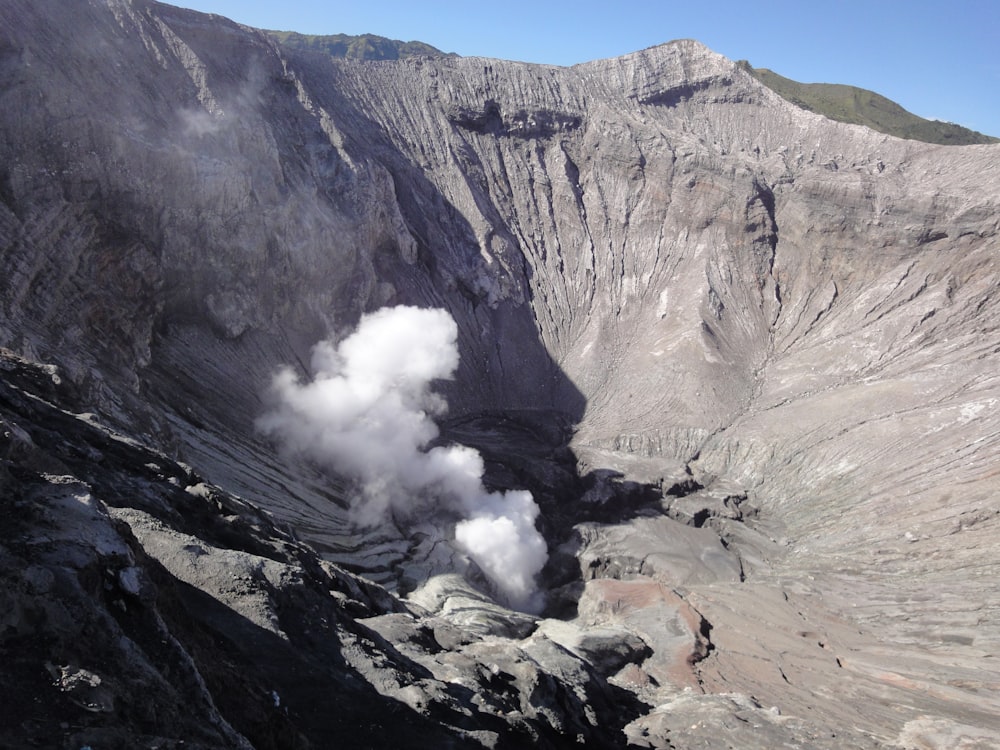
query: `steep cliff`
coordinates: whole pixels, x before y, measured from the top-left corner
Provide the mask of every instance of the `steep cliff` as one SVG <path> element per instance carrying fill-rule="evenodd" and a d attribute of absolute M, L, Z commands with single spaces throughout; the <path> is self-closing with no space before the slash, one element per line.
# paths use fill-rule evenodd
<path fill-rule="evenodd" d="M 2 647 L 37 639 L 8 681 L 31 681 L 44 700 L 47 658 L 62 693 L 72 695 L 64 621 L 37 614 L 65 594 L 61 576 L 84 582 L 75 606 L 121 622 L 112 594 L 97 595 L 101 565 L 188 660 L 207 736 L 198 735 L 171 707 L 152 719 L 135 706 L 91 712 L 88 725 L 225 746 L 322 744 L 372 717 L 309 722 L 301 717 L 328 709 L 327 691 L 385 699 L 416 724 L 409 746 L 452 741 L 653 746 L 944 747 L 996 741 L 997 560 L 1000 331 L 993 299 L 1000 276 L 1000 145 L 945 147 L 897 139 L 791 106 L 739 66 L 690 40 L 567 68 L 458 57 L 357 61 L 283 46 L 263 32 L 146 0 L 12 0 L 0 6 L 0 346 L 4 346 L 4 498 L 17 518 L 41 502 L 53 524 L 68 506 L 119 539 L 94 559 L 34 558 L 34 547 L 4 547 L 7 558 L 52 571 L 18 584 Z M 460 360 L 454 380 L 439 385 L 450 406 L 442 434 L 480 448 L 491 487 L 534 491 L 551 558 L 540 579 L 549 605 L 540 618 L 503 609 L 482 592 L 488 587 L 443 531 L 406 523 L 359 529 L 352 521 L 350 479 L 282 454 L 255 429 L 273 372 L 285 364 L 307 373 L 311 347 L 325 337 L 344 338 L 364 313 L 395 304 L 445 308 L 457 323 Z M 230 668 L 213 659 L 202 639 L 235 611 L 263 647 L 276 638 L 294 659 L 329 659 L 329 672 L 303 681 L 235 645 Z M 297 691 L 276 735 L 253 722 L 251 704 L 219 696 L 230 670 L 247 669 L 244 696 Z M 316 645 L 296 615 L 275 625 L 266 613 L 275 602 L 321 614 L 353 661 Z M 153 679 L 169 658 L 148 653 L 131 667 L 75 666 Z M 135 567 L 162 593 L 156 605 L 117 571 Z M 235 569 L 254 571 L 243 594 L 219 583 Z M 109 463 L 107 434 L 138 453 Z M 25 518 L 18 539 L 42 538 L 46 524 Z M 261 514 L 252 548 L 236 518 Z M 15 746 L 37 730 L 13 725 L 2 741 Z M 389 741 L 373 729 L 355 744 Z"/>

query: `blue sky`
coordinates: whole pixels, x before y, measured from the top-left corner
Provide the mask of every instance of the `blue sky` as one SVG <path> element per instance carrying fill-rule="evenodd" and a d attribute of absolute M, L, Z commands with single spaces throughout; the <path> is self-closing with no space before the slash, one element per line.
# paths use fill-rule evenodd
<path fill-rule="evenodd" d="M 744 59 L 798 81 L 844 83 L 877 91 L 920 116 L 951 121 L 1000 137 L 1000 0 L 828 0 L 814 3 L 809 0 L 698 0 L 643 2 L 636 0 L 547 0 L 473 3 L 468 0 L 413 1 L 389 0 L 176 0 L 173 4 L 219 14 L 251 26 L 318 34 L 371 33 L 395 39 L 424 41 L 446 52 L 563 65 L 616 56 L 679 38 L 693 38 L 731 59 Z"/>

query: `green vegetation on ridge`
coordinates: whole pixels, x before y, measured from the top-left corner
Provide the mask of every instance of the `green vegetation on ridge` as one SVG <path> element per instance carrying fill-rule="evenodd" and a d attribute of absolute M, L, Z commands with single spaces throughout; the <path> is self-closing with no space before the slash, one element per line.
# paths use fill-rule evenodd
<path fill-rule="evenodd" d="M 754 68 L 744 59 L 736 64 L 763 84 L 793 104 L 840 122 L 862 125 L 896 137 L 943 145 L 963 145 L 1000 143 L 1000 139 L 986 135 L 953 123 L 925 119 L 913 114 L 894 102 L 872 91 L 844 84 L 802 83 L 782 76 L 767 68 Z M 322 52 L 333 57 L 366 60 L 397 60 L 416 56 L 443 57 L 452 55 L 420 41 L 405 42 L 371 34 L 353 35 L 310 35 L 287 31 L 266 31 L 279 42 L 292 49 Z"/>
<path fill-rule="evenodd" d="M 763 84 L 793 104 L 841 122 L 863 125 L 883 133 L 902 138 L 943 145 L 996 144 L 1000 139 L 985 135 L 953 123 L 924 119 L 909 112 L 894 102 L 874 92 L 849 85 L 820 83 L 801 83 L 784 77 L 768 69 L 753 68 L 746 60 L 736 63 Z"/>

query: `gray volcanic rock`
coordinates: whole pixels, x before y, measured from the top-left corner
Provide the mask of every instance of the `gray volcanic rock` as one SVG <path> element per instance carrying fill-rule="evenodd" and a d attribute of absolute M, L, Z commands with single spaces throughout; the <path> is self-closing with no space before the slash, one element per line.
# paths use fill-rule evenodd
<path fill-rule="evenodd" d="M 1 360 L 7 377 L 0 384 L 2 542 L 0 546 L 3 670 L 0 746 L 111 747 L 299 748 L 314 746 L 360 747 L 559 747 L 580 742 L 613 747 L 625 721 L 639 714 L 637 699 L 604 680 L 586 661 L 541 636 L 518 642 L 505 638 L 486 638 L 406 605 L 383 588 L 332 565 L 275 525 L 267 514 L 203 480 L 190 469 L 105 428 L 93 415 L 74 413 L 49 372 L 4 352 Z"/>
<path fill-rule="evenodd" d="M 120 744 L 282 747 L 383 744 L 698 747 L 988 747 L 1000 744 L 997 574 L 1000 328 L 994 299 L 1000 280 L 1000 146 L 936 147 L 830 121 L 786 103 L 732 62 L 689 40 L 568 68 L 456 57 L 356 62 L 283 47 L 262 32 L 146 0 L 9 0 L 0 6 L 0 376 L 0 488 L 5 506 L 1 574 L 5 745 Z M 528 487 L 536 496 L 551 557 L 541 579 L 549 606 L 536 617 L 493 602 L 485 577 L 454 545 L 447 516 L 360 530 L 351 521 L 352 481 L 283 456 L 253 429 L 272 373 L 284 363 L 306 372 L 310 346 L 348 333 L 363 313 L 396 303 L 446 308 L 458 324 L 461 362 L 454 381 L 440 384 L 451 408 L 442 433 L 482 451 L 490 488 Z"/>

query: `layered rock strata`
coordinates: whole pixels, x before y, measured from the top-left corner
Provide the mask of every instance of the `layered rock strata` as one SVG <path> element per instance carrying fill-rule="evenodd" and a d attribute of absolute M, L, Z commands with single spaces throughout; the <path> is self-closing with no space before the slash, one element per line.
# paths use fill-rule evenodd
<path fill-rule="evenodd" d="M 118 741 L 132 732 L 223 747 L 316 744 L 377 721 L 362 706 L 373 695 L 418 727 L 410 743 L 524 741 L 650 746 L 953 747 L 997 742 L 998 524 L 997 312 L 1000 146 L 936 147 L 830 121 L 786 103 L 733 63 L 690 40 L 566 69 L 468 57 L 357 62 L 284 49 L 262 32 L 144 0 L 8 2 L 0 7 L 0 259 L 0 345 L 4 346 L 4 496 L 14 525 L 4 549 L 9 609 L 1 646 L 20 655 L 7 682 L 67 701 L 32 724 L 13 722 L 4 743 L 51 742 L 57 718 Z M 283 459 L 252 427 L 272 372 L 283 363 L 306 369 L 312 344 L 347 333 L 364 312 L 399 303 L 446 308 L 458 323 L 461 367 L 443 389 L 451 408 L 444 435 L 479 447 L 495 487 L 528 486 L 538 496 L 552 560 L 542 576 L 551 607 L 540 618 L 502 610 L 469 565 L 431 529 L 386 527 L 361 533 L 349 520 L 350 482 Z M 241 631 L 227 663 L 204 656 L 220 631 Z M 354 717 L 328 718 L 327 691 L 357 697 Z M 284 671 L 257 652 L 267 644 L 304 671 Z M 230 702 L 219 688 L 234 674 L 249 674 Z M 155 684 L 162 693 L 144 703 L 130 696 Z M 357 746 L 387 739 L 372 727 Z"/>

